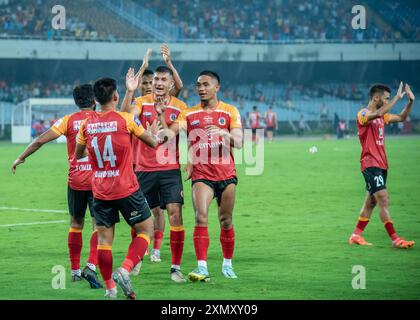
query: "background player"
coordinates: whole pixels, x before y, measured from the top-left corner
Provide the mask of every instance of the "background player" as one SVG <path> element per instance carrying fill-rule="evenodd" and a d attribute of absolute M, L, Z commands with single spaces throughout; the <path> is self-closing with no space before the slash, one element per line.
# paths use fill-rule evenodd
<path fill-rule="evenodd" d="M 68 245 L 71 267 L 72 281 L 80 281 L 83 276 L 89 283 L 92 288 L 102 288 L 96 274 L 97 256 L 97 233 L 94 215 L 93 204 L 93 199 L 91 181 L 92 177 L 91 164 L 88 157 L 77 160 L 74 154 L 76 142 L 76 138 L 81 122 L 93 113 L 95 108 L 95 103 L 92 86 L 88 84 L 75 87 L 73 91 L 74 100 L 80 111 L 63 117 L 59 120 L 48 130 L 31 143 L 23 153 L 17 158 L 12 167 L 14 174 L 17 166 L 25 162 L 26 158 L 40 149 L 43 145 L 64 135 L 67 139 L 68 160 L 69 164 L 68 181 L 68 206 L 71 217 L 71 222 L 68 237 Z M 80 257 L 83 243 L 82 238 L 82 233 L 87 205 L 89 208 L 92 219 L 93 232 L 91 236 L 89 257 L 87 261 L 87 266 L 81 272 L 80 267 Z"/>
<path fill-rule="evenodd" d="M 273 140 L 273 135 L 275 130 L 277 130 L 278 126 L 277 113 L 274 111 L 273 110 L 271 105 L 268 110 L 265 114 L 264 119 L 265 117 L 266 129 L 267 137 L 269 142 L 271 143 Z"/>
<path fill-rule="evenodd" d="M 256 135 L 256 130 L 260 128 L 260 121 L 261 117 L 259 112 L 257 106 L 253 106 L 253 112 L 252 110 L 249 114 L 249 123 L 250 127 L 252 130 L 252 141 L 258 144 L 259 140 L 257 134 Z"/>
<path fill-rule="evenodd" d="M 210 278 L 207 266 L 207 256 L 209 244 L 208 223 L 208 211 L 213 198 L 217 198 L 219 220 L 221 229 L 220 238 L 223 254 L 222 274 L 228 278 L 236 278 L 232 265 L 235 233 L 232 219 L 237 181 L 235 166 L 231 146 L 241 148 L 243 137 L 239 112 L 235 107 L 218 100 L 217 95 L 220 89 L 220 78 L 214 71 L 204 71 L 200 73 L 196 85 L 201 103 L 182 112 L 174 124 L 170 126 L 170 131 L 165 130 L 165 134 L 170 137 L 179 133 L 180 127 L 186 128 L 190 145 L 190 162 L 186 168 L 188 175 L 187 179 L 192 178 L 192 196 L 195 213 L 194 245 L 197 259 L 198 267 L 189 274 L 189 280 L 194 281 L 208 281 Z M 165 128 L 166 123 L 162 122 Z"/>
<path fill-rule="evenodd" d="M 119 99 L 115 79 L 103 78 L 95 82 L 94 87 L 95 98 L 101 105 L 101 112 L 94 113 L 81 124 L 76 147 L 76 155 L 78 159 L 83 158 L 87 147 L 89 155 L 91 159 L 93 172 L 92 187 L 94 198 L 94 208 L 98 231 L 98 263 L 106 288 L 106 297 L 116 297 L 117 293 L 115 282 L 119 284 L 126 296 L 130 299 L 135 299 L 135 294 L 132 289 L 129 274 L 133 267 L 140 261 L 147 249 L 153 230 L 153 223 L 148 205 L 140 189 L 135 175 L 132 169 L 131 133 L 152 147 L 158 144 L 149 131 L 145 131 L 133 115 L 116 111 Z M 137 237 L 133 238 L 122 266 L 112 273 L 112 245 L 114 237 L 114 225 L 119 222 L 119 211 L 128 224 L 135 230 Z"/>
<path fill-rule="evenodd" d="M 403 84 L 401 83 L 395 97 L 389 102 L 391 92 L 390 88 L 383 85 L 374 85 L 370 90 L 370 101 L 367 107 L 361 110 L 357 116 L 358 134 L 362 148 L 361 161 L 361 167 L 362 173 L 366 182 L 367 195 L 360 214 L 359 220 L 355 229 L 349 240 L 349 244 L 370 245 L 361 235 L 369 221 L 375 206 L 378 205 L 380 217 L 388 233 L 392 240 L 392 246 L 399 248 L 409 248 L 414 245 L 414 241 L 407 241 L 398 236 L 394 228 L 390 215 L 388 207 L 389 196 L 386 187 L 388 165 L 385 150 L 385 133 L 384 126 L 391 123 L 402 122 L 406 119 L 410 112 L 415 98 L 408 84 L 405 87 L 405 92 L 402 91 Z M 388 113 L 398 100 L 402 98 L 406 93 L 409 101 L 401 113 L 397 115 Z"/>

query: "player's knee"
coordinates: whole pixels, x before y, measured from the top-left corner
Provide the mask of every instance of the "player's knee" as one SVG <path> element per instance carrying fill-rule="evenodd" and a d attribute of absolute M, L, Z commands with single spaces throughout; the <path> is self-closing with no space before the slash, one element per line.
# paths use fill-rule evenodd
<path fill-rule="evenodd" d="M 160 209 L 160 207 L 155 207 L 157 208 L 152 209 L 152 213 L 155 218 L 158 218 L 163 215 L 163 210 Z"/>
<path fill-rule="evenodd" d="M 376 198 L 378 204 L 383 207 L 389 205 L 389 198 L 387 193 L 381 193 L 383 194 L 378 194 Z"/>
<path fill-rule="evenodd" d="M 180 213 L 178 211 L 177 213 L 169 214 L 168 216 L 170 225 L 173 226 L 181 226 L 182 224 L 182 217 Z"/>
<path fill-rule="evenodd" d="M 198 211 L 196 213 L 196 225 L 203 226 L 207 225 L 207 213 Z"/>
<path fill-rule="evenodd" d="M 220 218 L 220 224 L 221 228 L 225 229 L 229 229 L 232 225 L 232 216 L 230 215 L 221 215 Z"/>
<path fill-rule="evenodd" d="M 84 219 L 80 217 L 73 217 L 72 215 L 71 220 L 71 227 L 74 228 L 79 229 L 83 229 L 84 225 Z"/>

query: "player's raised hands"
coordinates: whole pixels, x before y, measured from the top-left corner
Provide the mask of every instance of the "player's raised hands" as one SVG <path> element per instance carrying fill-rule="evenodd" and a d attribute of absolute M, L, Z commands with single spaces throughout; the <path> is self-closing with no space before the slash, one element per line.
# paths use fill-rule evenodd
<path fill-rule="evenodd" d="M 161 47 L 161 51 L 162 57 L 166 65 L 170 66 L 172 63 L 170 52 L 168 45 L 165 42 Z"/>
<path fill-rule="evenodd" d="M 153 51 L 151 50 L 153 49 L 149 48 L 146 51 L 145 56 L 144 54 L 142 65 L 139 71 L 136 75 L 139 75 L 140 72 L 143 68 L 143 71 L 148 68 L 149 64 L 149 61 Z"/>
<path fill-rule="evenodd" d="M 126 89 L 129 91 L 135 91 L 137 88 L 139 84 L 139 76 L 137 73 L 135 76 L 134 71 L 134 69 L 130 67 L 126 75 Z"/>
<path fill-rule="evenodd" d="M 415 99 L 415 97 L 409 85 L 407 83 L 405 86 L 405 91 L 409 100 L 409 101 L 413 102 Z"/>
<path fill-rule="evenodd" d="M 226 129 L 219 128 L 218 126 L 214 125 L 209 125 L 205 127 L 206 129 L 206 133 L 210 136 L 223 136 L 230 132 L 228 132 Z"/>
<path fill-rule="evenodd" d="M 16 172 L 16 170 L 17 166 L 25 162 L 26 161 L 19 158 L 17 158 L 14 162 L 12 166 L 12 171 L 14 175 Z"/>
<path fill-rule="evenodd" d="M 403 82 L 400 82 L 399 88 L 397 92 L 397 97 L 400 99 L 402 99 L 406 93 L 407 92 L 403 92 Z"/>
<path fill-rule="evenodd" d="M 159 115 L 163 114 L 166 109 L 168 101 L 166 101 L 164 96 L 156 96 L 155 99 L 155 109 L 158 115 Z"/>
<path fill-rule="evenodd" d="M 163 129 L 161 123 L 156 118 L 151 125 L 149 122 L 146 122 L 146 129 L 152 136 L 156 137 L 158 143 L 162 143 L 164 142 Z"/>

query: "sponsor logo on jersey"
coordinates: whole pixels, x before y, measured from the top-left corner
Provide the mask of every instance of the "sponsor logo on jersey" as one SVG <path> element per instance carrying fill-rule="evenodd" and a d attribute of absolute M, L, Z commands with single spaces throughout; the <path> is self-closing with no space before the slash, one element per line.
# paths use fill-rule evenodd
<path fill-rule="evenodd" d="M 209 124 L 213 123 L 213 117 L 209 116 L 205 116 L 204 118 L 204 122 L 207 124 Z"/>
<path fill-rule="evenodd" d="M 190 123 L 192 124 L 190 125 L 195 126 L 200 124 L 200 120 L 195 120 Z"/>
<path fill-rule="evenodd" d="M 218 123 L 219 121 L 219 125 L 223 125 L 222 126 L 226 124 L 226 119 L 223 117 L 219 118 L 219 119 Z"/>
<path fill-rule="evenodd" d="M 152 113 L 150 112 L 143 112 L 143 115 L 148 118 L 152 117 Z"/>
<path fill-rule="evenodd" d="M 89 123 L 87 126 L 87 133 L 90 134 L 106 133 L 111 132 L 116 132 L 117 130 L 117 121 L 112 121 L 110 122 L 105 122 Z"/>

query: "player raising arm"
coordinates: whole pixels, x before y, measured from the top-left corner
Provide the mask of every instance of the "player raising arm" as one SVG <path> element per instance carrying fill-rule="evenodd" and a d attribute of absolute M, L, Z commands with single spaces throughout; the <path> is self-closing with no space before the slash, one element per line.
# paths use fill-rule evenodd
<path fill-rule="evenodd" d="M 187 166 L 188 178 L 192 177 L 192 197 L 195 214 L 194 244 L 198 267 L 188 275 L 191 281 L 208 281 L 210 277 L 207 266 L 207 256 L 209 244 L 208 223 L 208 211 L 213 198 L 217 198 L 219 223 L 221 229 L 220 238 L 223 255 L 222 274 L 228 278 L 237 278 L 233 270 L 232 261 L 235 238 L 235 233 L 232 219 L 237 181 L 235 166 L 231 147 L 241 148 L 243 141 L 240 116 L 238 111 L 235 107 L 218 100 L 217 94 L 220 89 L 220 78 L 214 71 L 202 71 L 199 76 L 196 85 L 201 103 L 191 108 L 184 110 L 173 124 L 168 127 L 163 120 L 163 112 L 157 108 L 157 112 L 161 114 L 161 122 L 165 129 L 163 133 L 168 141 L 179 133 L 181 127 L 186 128 L 190 147 L 190 162 Z"/>
<path fill-rule="evenodd" d="M 392 245 L 397 248 L 409 248 L 414 245 L 414 241 L 407 241 L 398 236 L 394 228 L 390 215 L 388 207 L 389 196 L 386 188 L 388 164 L 385 149 L 385 132 L 384 127 L 386 124 L 405 121 L 410 112 L 414 102 L 415 98 L 408 83 L 405 87 L 405 92 L 402 91 L 403 85 L 402 82 L 395 97 L 389 102 L 391 90 L 387 87 L 383 85 L 374 85 L 370 90 L 370 100 L 368 106 L 360 111 L 357 116 L 358 135 L 362 147 L 361 160 L 361 170 L 365 180 L 367 193 L 359 218 L 357 225 L 353 233 L 349 239 L 349 244 L 370 245 L 361 235 L 368 223 L 374 208 L 378 204 L 380 217 L 392 241 Z M 392 114 L 388 113 L 399 99 L 402 99 L 406 93 L 408 98 L 408 103 L 400 114 Z"/>
<path fill-rule="evenodd" d="M 79 281 L 85 278 L 90 284 L 91 288 L 103 288 L 96 275 L 97 255 L 97 233 L 94 215 L 92 188 L 91 183 L 92 175 L 90 159 L 86 156 L 79 160 L 74 156 L 74 152 L 76 144 L 76 138 L 81 122 L 94 113 L 95 103 L 93 89 L 90 84 L 85 84 L 74 88 L 73 93 L 74 100 L 80 111 L 63 117 L 59 120 L 48 130 L 31 143 L 22 154 L 14 162 L 12 168 L 14 174 L 17 166 L 25 162 L 25 159 L 38 150 L 45 144 L 58 138 L 63 135 L 67 137 L 67 144 L 69 168 L 68 177 L 68 190 L 67 194 L 68 202 L 68 207 L 71 218 L 70 229 L 68 235 L 68 247 L 71 266 L 72 281 Z M 90 249 L 86 267 L 81 272 L 80 267 L 80 259 L 83 241 L 82 240 L 82 234 L 87 206 L 88 206 L 92 220 L 93 232 L 90 241 Z"/>
<path fill-rule="evenodd" d="M 92 187 L 94 199 L 94 208 L 98 231 L 98 263 L 106 288 L 106 297 L 114 298 L 117 294 L 115 282 L 119 284 L 127 298 L 132 299 L 136 297 L 131 285 L 129 273 L 140 260 L 146 251 L 153 233 L 153 223 L 148 205 L 140 189 L 135 175 L 132 168 L 131 134 L 140 139 L 152 147 L 156 146 L 157 142 L 153 135 L 157 133 L 156 121 L 146 132 L 136 118 L 130 114 L 116 111 L 119 98 L 115 79 L 104 78 L 95 82 L 94 87 L 95 98 L 101 104 L 101 111 L 93 114 L 81 124 L 78 136 L 75 154 L 78 159 L 84 158 L 86 148 L 91 159 L 93 172 Z M 112 273 L 112 245 L 114 237 L 114 225 L 119 222 L 119 211 L 126 221 L 135 231 L 137 236 L 133 238 L 122 266 Z"/>

